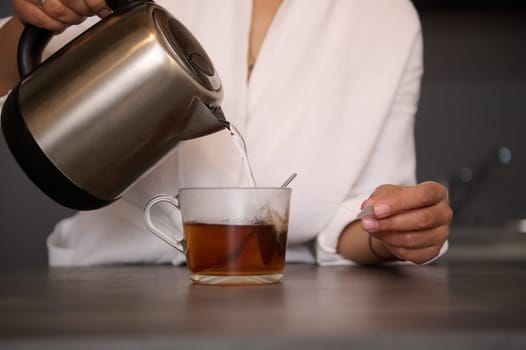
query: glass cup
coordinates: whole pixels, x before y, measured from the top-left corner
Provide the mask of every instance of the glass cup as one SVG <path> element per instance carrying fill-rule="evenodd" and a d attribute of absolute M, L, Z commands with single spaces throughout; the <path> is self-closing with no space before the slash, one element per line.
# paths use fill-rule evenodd
<path fill-rule="evenodd" d="M 196 283 L 207 284 L 264 284 L 278 282 L 284 274 L 291 188 L 281 188 L 244 187 L 240 188 L 181 188 L 176 196 L 161 194 L 150 199 L 144 208 L 145 224 L 150 231 L 185 255 L 190 278 Z M 151 208 L 162 202 L 169 203 L 181 213 L 184 234 L 179 233 L 180 239 L 176 238 L 176 233 L 169 233 L 152 223 Z"/>

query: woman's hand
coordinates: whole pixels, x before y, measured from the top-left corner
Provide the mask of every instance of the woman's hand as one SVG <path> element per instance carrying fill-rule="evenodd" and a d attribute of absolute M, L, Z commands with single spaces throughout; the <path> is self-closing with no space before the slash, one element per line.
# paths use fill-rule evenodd
<path fill-rule="evenodd" d="M 361 228 L 371 235 L 371 246 L 376 255 L 385 256 L 386 260 L 393 256 L 401 260 L 422 264 L 438 255 L 449 234 L 449 226 L 453 216 L 453 212 L 448 203 L 446 187 L 434 182 L 424 182 L 410 187 L 390 185 L 380 185 L 362 205 L 362 209 L 369 205 L 373 206 L 373 215 L 365 217 L 361 220 Z"/>
<path fill-rule="evenodd" d="M 42 1 L 34 0 L 13 0 L 13 6 L 16 16 L 22 23 L 29 23 L 39 27 L 44 28 L 56 33 L 61 32 L 70 25 L 81 23 L 87 16 L 98 15 L 104 17 L 112 12 L 111 11 L 104 0 L 46 0 Z"/>

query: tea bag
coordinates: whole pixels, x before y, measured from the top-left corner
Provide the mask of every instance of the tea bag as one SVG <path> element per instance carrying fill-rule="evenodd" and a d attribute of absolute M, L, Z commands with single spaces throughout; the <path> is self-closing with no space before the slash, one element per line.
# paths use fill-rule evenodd
<path fill-rule="evenodd" d="M 267 223 L 273 225 L 277 234 L 284 233 L 287 229 L 287 223 L 286 219 L 281 216 L 275 209 L 268 207 L 267 206 L 266 221 Z"/>
<path fill-rule="evenodd" d="M 276 254 L 281 255 L 285 255 L 286 243 L 286 236 L 287 224 L 284 218 L 275 210 L 267 206 L 266 208 L 266 212 L 261 221 L 262 224 L 268 228 L 264 229 L 259 229 L 257 232 L 257 241 L 258 243 L 262 261 L 265 265 L 269 265 Z"/>

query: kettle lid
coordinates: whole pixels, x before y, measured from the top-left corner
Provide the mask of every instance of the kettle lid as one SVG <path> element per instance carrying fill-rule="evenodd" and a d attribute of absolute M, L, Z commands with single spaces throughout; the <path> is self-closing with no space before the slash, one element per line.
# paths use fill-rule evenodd
<path fill-rule="evenodd" d="M 217 91 L 221 90 L 221 81 L 209 57 L 198 41 L 188 29 L 180 22 L 164 10 L 159 9 L 153 12 L 154 21 L 159 31 L 164 38 L 166 44 L 170 47 L 175 58 L 184 70 L 192 76 L 208 90 Z"/>

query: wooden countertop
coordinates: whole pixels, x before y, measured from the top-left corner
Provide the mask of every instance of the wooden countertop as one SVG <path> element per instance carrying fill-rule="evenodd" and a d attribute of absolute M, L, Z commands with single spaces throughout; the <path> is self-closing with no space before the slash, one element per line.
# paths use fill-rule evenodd
<path fill-rule="evenodd" d="M 59 349 L 63 348 L 88 349 L 162 349 L 166 348 L 189 349 L 264 349 L 269 348 L 306 349 L 381 349 L 525 349 L 526 342 L 526 261 L 463 261 L 445 262 L 421 267 L 320 267 L 309 265 L 288 265 L 282 283 L 262 286 L 206 286 L 191 284 L 184 267 L 162 266 L 134 266 L 8 269 L 0 270 L 0 348 L 35 349 Z"/>

